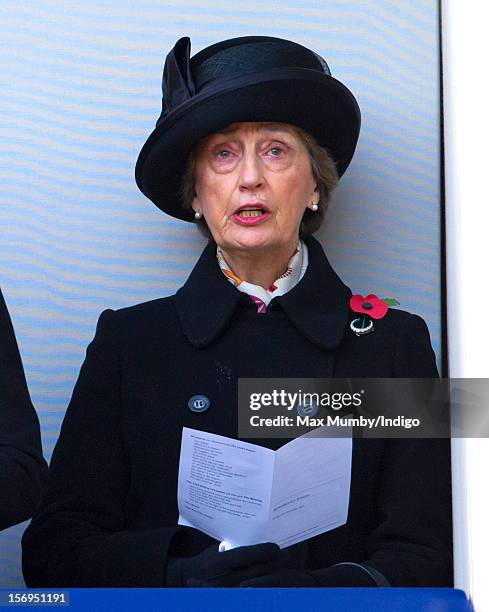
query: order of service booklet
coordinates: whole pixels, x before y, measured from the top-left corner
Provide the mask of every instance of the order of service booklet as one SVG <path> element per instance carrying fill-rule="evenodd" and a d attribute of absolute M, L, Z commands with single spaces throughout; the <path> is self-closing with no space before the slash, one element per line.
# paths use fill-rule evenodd
<path fill-rule="evenodd" d="M 276 451 L 257 445 L 218 435 L 183 427 L 179 469 L 178 492 L 179 524 L 195 528 L 218 540 L 225 541 L 229 548 L 266 542 L 274 542 L 284 548 L 345 524 L 347 519 L 350 492 L 352 449 L 352 437 L 326 437 L 323 428 L 318 428 L 284 445 Z"/>

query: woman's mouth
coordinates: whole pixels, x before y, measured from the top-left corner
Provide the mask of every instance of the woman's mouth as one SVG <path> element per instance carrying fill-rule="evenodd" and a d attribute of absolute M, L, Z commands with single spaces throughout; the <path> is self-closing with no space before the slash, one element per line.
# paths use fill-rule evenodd
<path fill-rule="evenodd" d="M 267 219 L 270 215 L 267 209 L 258 206 L 256 207 L 250 207 L 239 209 L 232 216 L 234 221 L 241 225 L 255 225 Z"/>
<path fill-rule="evenodd" d="M 243 210 L 238 213 L 237 214 L 241 217 L 257 217 L 262 215 L 263 211 L 260 209 L 245 209 L 247 210 Z"/>

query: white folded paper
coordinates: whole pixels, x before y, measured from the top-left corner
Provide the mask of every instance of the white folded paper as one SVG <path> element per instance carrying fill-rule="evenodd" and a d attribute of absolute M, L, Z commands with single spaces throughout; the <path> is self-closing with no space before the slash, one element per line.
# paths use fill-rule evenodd
<path fill-rule="evenodd" d="M 178 484 L 179 524 L 194 527 L 218 540 L 223 540 L 232 547 L 268 542 L 274 542 L 283 548 L 346 524 L 348 511 L 351 475 L 352 439 L 343 437 L 324 437 L 323 428 L 319 428 L 286 444 L 276 451 L 258 445 L 183 427 Z"/>

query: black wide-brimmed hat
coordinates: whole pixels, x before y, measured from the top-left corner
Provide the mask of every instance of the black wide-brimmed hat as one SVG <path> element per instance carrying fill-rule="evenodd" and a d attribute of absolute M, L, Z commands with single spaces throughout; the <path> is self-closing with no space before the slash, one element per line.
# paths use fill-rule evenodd
<path fill-rule="evenodd" d="M 360 110 L 354 96 L 344 84 L 332 77 L 327 64 L 319 55 L 299 44 L 279 38 L 260 36 L 248 36 L 223 41 L 206 48 L 190 58 L 190 39 L 186 37 L 179 39 L 165 61 L 162 86 L 163 94 L 162 111 L 155 128 L 141 150 L 136 165 L 136 182 L 142 192 L 162 210 L 174 217 L 189 221 L 194 220 L 192 211 L 183 210 L 180 188 L 188 154 L 202 138 L 236 122 L 280 122 L 296 125 L 315 137 L 334 159 L 339 176 L 344 173 L 353 156 L 360 129 Z"/>

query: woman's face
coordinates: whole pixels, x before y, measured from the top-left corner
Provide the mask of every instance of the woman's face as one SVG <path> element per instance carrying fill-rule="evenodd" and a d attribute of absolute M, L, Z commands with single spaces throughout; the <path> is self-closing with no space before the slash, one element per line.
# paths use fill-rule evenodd
<path fill-rule="evenodd" d="M 278 123 L 235 123 L 222 131 L 211 135 L 202 142 L 196 160 L 195 197 L 192 204 L 192 209 L 201 211 L 216 243 L 225 250 L 267 249 L 294 244 L 298 237 L 300 223 L 306 208 L 319 199 L 312 173 L 309 154 L 304 143 L 291 125 Z"/>

